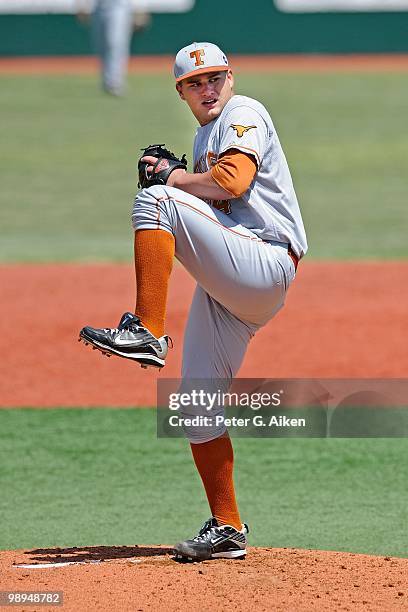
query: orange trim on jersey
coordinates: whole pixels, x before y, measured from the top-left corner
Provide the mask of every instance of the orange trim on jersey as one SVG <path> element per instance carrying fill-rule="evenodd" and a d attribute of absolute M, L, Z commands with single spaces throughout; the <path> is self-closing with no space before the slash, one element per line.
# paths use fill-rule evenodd
<path fill-rule="evenodd" d="M 202 68 L 195 70 L 193 70 L 175 79 L 177 83 L 183 80 L 192 76 L 207 73 L 223 71 L 227 71 L 230 69 L 229 66 L 221 65 L 223 66 L 211 66 Z"/>
<path fill-rule="evenodd" d="M 257 168 L 255 161 L 252 156 L 237 150 L 231 150 L 224 155 L 217 161 L 216 165 L 212 167 L 211 172 L 212 177 L 218 185 L 236 198 L 244 194 L 248 189 L 254 178 Z"/>
<path fill-rule="evenodd" d="M 260 158 L 258 152 L 255 150 L 248 147 L 246 147 L 238 143 L 234 143 L 234 144 L 229 145 L 229 147 L 223 152 L 219 154 L 220 156 L 224 155 L 231 149 L 235 149 L 239 151 L 243 150 L 244 154 L 247 150 L 251 155 L 255 156 L 258 165 L 259 167 L 260 162 Z"/>

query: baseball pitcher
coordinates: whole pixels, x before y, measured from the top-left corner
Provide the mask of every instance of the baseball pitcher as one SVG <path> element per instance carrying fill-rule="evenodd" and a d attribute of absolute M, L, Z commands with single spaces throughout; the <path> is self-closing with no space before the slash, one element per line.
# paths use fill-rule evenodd
<path fill-rule="evenodd" d="M 234 78 L 226 55 L 214 44 L 204 42 L 192 44 L 180 50 L 175 59 L 174 72 L 178 94 L 185 101 L 199 123 L 194 143 L 194 173 L 187 172 L 186 158 L 178 158 L 161 144 L 147 147 L 139 162 L 139 184 L 141 188 L 135 199 L 132 215 L 137 293 L 135 313 L 125 312 L 116 328 L 97 329 L 87 326 L 80 331 L 80 338 L 103 352 L 134 360 L 143 366 L 164 367 L 170 338 L 164 333 L 168 283 L 175 255 L 197 282 L 184 337 L 182 378 L 188 388 L 188 380 L 201 379 L 231 381 L 241 366 L 250 338 L 283 307 L 287 290 L 294 279 L 298 263 L 307 251 L 306 236 L 288 165 L 271 118 L 262 104 L 248 97 L 234 94 Z M 174 547 L 177 556 L 198 560 L 222 557 L 237 558 L 246 555 L 248 527 L 241 522 L 233 482 L 233 453 L 231 441 L 221 419 L 212 419 L 221 424 L 203 427 L 184 427 L 197 469 L 204 485 L 212 515 L 194 538 L 179 543 Z M 198 413 L 185 406 L 181 411 L 186 416 Z M 223 414 L 223 406 L 217 406 L 214 411 Z"/>

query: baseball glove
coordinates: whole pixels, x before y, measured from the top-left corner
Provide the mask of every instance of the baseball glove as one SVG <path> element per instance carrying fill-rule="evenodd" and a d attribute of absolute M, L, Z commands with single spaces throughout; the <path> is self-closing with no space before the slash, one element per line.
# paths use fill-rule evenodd
<path fill-rule="evenodd" d="M 138 163 L 139 180 L 138 184 L 139 188 L 146 188 L 155 185 L 165 185 L 171 173 L 176 169 L 180 168 L 186 170 L 187 168 L 187 160 L 184 153 L 180 160 L 170 151 L 166 149 L 164 144 L 150 145 L 142 150 L 144 151 Z M 141 159 L 146 156 L 152 156 L 157 158 L 157 162 L 153 165 L 153 170 L 149 172 L 147 170 L 148 166 L 152 166 L 152 164 Z"/>

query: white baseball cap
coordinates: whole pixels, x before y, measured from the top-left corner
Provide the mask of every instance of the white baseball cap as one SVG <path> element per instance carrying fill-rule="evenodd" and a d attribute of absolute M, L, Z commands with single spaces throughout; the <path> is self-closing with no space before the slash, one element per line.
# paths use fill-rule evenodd
<path fill-rule="evenodd" d="M 176 56 L 174 66 L 174 75 L 177 82 L 194 75 L 209 72 L 217 72 L 223 70 L 229 70 L 228 60 L 226 56 L 220 48 L 214 44 L 206 42 L 195 42 L 179 50 Z"/>

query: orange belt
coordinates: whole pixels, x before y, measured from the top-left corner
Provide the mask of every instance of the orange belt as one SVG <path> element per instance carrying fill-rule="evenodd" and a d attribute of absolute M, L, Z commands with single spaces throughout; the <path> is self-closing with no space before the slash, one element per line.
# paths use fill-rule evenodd
<path fill-rule="evenodd" d="M 294 264 L 295 270 L 296 271 L 300 260 L 298 256 L 296 255 L 292 249 L 290 243 L 288 246 L 288 254 L 291 258 Z"/>

